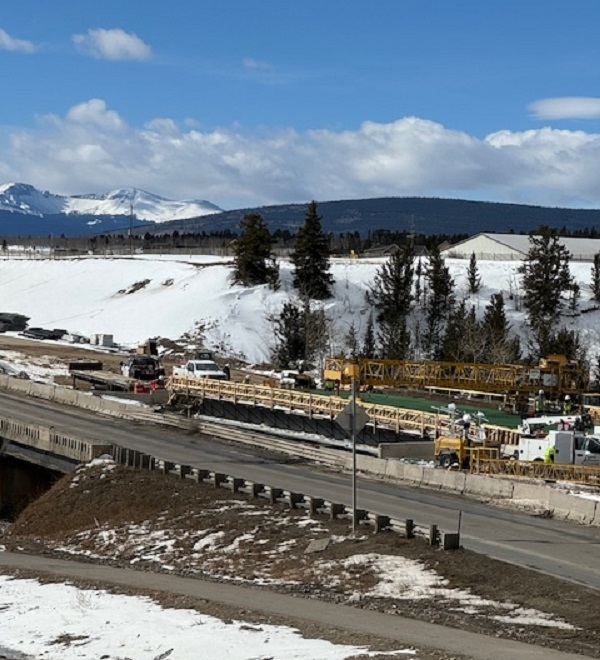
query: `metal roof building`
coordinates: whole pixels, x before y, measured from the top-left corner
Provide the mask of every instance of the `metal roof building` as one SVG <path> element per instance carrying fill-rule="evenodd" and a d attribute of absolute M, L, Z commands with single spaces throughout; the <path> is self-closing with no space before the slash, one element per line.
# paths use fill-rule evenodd
<path fill-rule="evenodd" d="M 442 255 L 446 258 L 462 258 L 469 259 L 474 252 L 477 260 L 524 260 L 531 246 L 528 235 L 481 233 L 453 245 L 442 251 Z M 567 248 L 571 255 L 571 259 L 575 261 L 593 261 L 594 255 L 600 252 L 600 239 L 563 237 L 559 237 L 559 242 Z"/>

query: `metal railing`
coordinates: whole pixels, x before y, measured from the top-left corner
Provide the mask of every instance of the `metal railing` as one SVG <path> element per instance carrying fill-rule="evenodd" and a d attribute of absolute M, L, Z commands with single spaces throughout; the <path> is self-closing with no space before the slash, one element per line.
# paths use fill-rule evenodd
<path fill-rule="evenodd" d="M 271 409 L 278 408 L 291 413 L 305 414 L 310 417 L 317 416 L 333 419 L 348 405 L 348 401 L 339 397 L 313 394 L 304 392 L 273 387 L 198 378 L 188 378 L 184 376 L 172 376 L 166 385 L 173 393 L 193 397 L 230 401 L 237 404 L 260 405 Z M 422 436 L 427 432 L 437 434 L 448 420 L 446 415 L 382 405 L 360 401 L 360 405 L 370 418 L 370 424 L 391 429 L 397 433 L 403 431 L 415 432 Z M 518 444 L 519 434 L 517 430 L 486 424 L 486 437 L 489 442 L 504 444 Z"/>
<path fill-rule="evenodd" d="M 579 465 L 545 463 L 541 461 L 522 461 L 493 459 L 478 455 L 471 463 L 471 473 L 476 474 L 492 475 L 544 480 L 549 481 L 563 481 L 596 486 L 600 486 L 600 467 Z"/>

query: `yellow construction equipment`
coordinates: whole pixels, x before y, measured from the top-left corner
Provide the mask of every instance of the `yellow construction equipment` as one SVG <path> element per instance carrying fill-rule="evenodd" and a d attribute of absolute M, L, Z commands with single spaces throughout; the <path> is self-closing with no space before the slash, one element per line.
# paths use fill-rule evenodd
<path fill-rule="evenodd" d="M 385 386 L 418 389 L 432 388 L 466 390 L 512 394 L 518 393 L 525 394 L 543 389 L 549 397 L 558 397 L 563 394 L 585 391 L 588 376 L 575 362 L 566 360 L 565 356 L 548 356 L 536 366 L 519 364 L 501 365 L 435 361 L 391 360 L 360 358 L 325 358 L 323 380 L 344 385 L 349 382 L 347 367 L 351 364 L 358 366 L 358 380 L 361 386 Z"/>

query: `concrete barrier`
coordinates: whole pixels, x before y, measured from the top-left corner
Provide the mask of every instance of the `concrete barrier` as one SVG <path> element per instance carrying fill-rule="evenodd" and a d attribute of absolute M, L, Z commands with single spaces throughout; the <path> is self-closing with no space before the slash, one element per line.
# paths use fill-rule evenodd
<path fill-rule="evenodd" d="M 461 494 L 465 493 L 467 474 L 460 471 L 446 470 L 431 468 L 431 471 L 436 472 L 436 479 L 440 484 L 440 489 L 450 491 Z"/>
<path fill-rule="evenodd" d="M 533 502 L 540 507 L 545 508 L 549 508 L 549 498 L 551 490 L 546 484 L 534 484 L 516 480 L 513 487 L 513 495 L 512 499 L 515 501 L 521 501 L 524 503 Z"/>
<path fill-rule="evenodd" d="M 596 514 L 597 501 L 579 497 L 553 489 L 550 489 L 548 505 L 554 512 L 557 517 L 566 518 L 577 522 L 589 524 L 593 522 Z"/>
<path fill-rule="evenodd" d="M 405 478 L 404 474 L 405 470 L 406 464 L 396 460 L 388 460 L 386 468 L 386 478 L 392 481 L 403 481 Z"/>
<path fill-rule="evenodd" d="M 513 482 L 505 479 L 499 479 L 482 475 L 476 475 L 468 474 L 466 477 L 464 492 L 465 494 L 474 495 L 480 497 L 489 498 L 512 499 L 514 484 Z"/>
<path fill-rule="evenodd" d="M 423 481 L 424 473 L 424 469 L 433 469 L 431 468 L 425 468 L 422 466 L 417 465 L 405 464 L 404 467 L 404 473 L 403 480 L 409 482 L 413 485 L 417 486 L 421 486 Z"/>
<path fill-rule="evenodd" d="M 359 455 L 356 458 L 357 470 L 364 472 L 376 477 L 383 478 L 386 476 L 387 462 L 386 460 L 374 457 Z"/>
<path fill-rule="evenodd" d="M 428 467 L 423 467 L 423 475 L 421 485 L 428 488 L 432 488 L 441 489 L 443 485 L 443 479 L 445 471 L 434 468 Z"/>
<path fill-rule="evenodd" d="M 418 441 L 414 442 L 379 443 L 379 457 L 383 459 L 400 458 L 406 458 L 428 460 L 434 460 L 434 443 L 431 441 Z"/>

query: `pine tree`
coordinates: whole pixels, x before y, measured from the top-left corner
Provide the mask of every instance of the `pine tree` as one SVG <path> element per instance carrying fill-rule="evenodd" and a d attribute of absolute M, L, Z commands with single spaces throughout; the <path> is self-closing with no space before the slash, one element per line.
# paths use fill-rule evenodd
<path fill-rule="evenodd" d="M 310 300 L 306 299 L 304 313 L 305 343 L 304 367 L 311 368 L 317 365 L 321 372 L 323 359 L 328 352 L 329 342 L 329 322 L 326 316 L 325 311 L 321 308 L 311 309 L 310 304 Z"/>
<path fill-rule="evenodd" d="M 423 338 L 424 347 L 430 359 L 439 359 L 441 355 L 444 336 L 449 318 L 453 310 L 455 301 L 454 292 L 454 282 L 451 277 L 448 269 L 438 247 L 434 246 L 430 254 L 429 262 L 425 269 L 425 275 L 428 287 L 425 309 L 425 322 L 426 326 Z"/>
<path fill-rule="evenodd" d="M 373 315 L 370 313 L 367 323 L 363 344 L 361 349 L 360 356 L 364 358 L 373 358 L 376 356 L 375 333 Z"/>
<path fill-rule="evenodd" d="M 233 281 L 244 286 L 253 286 L 267 283 L 274 289 L 278 281 L 277 265 L 271 256 L 271 248 L 272 240 L 268 227 L 260 214 L 252 213 L 244 216 L 240 224 L 242 232 L 234 247 L 234 258 Z"/>
<path fill-rule="evenodd" d="M 506 318 L 504 298 L 501 293 L 491 295 L 490 302 L 485 311 L 482 324 L 482 332 L 485 342 L 485 352 L 482 361 L 493 364 L 508 364 L 516 362 L 520 356 L 520 343 L 518 337 L 513 335 L 510 324 Z"/>
<path fill-rule="evenodd" d="M 464 348 L 465 344 L 464 340 L 468 318 L 466 307 L 466 303 L 463 299 L 450 314 L 444 338 L 441 359 L 459 362 L 466 361 Z"/>
<path fill-rule="evenodd" d="M 466 300 L 462 300 L 450 313 L 442 348 L 442 359 L 460 362 L 475 363 L 481 362 L 485 352 L 485 339 L 482 332 L 482 323 L 477 319 L 474 305 L 467 310 Z"/>
<path fill-rule="evenodd" d="M 297 232 L 294 243 L 294 251 L 290 256 L 294 269 L 293 286 L 299 290 L 301 296 L 317 300 L 323 300 L 331 296 L 331 288 L 334 281 L 329 271 L 330 265 L 330 251 L 328 239 L 321 226 L 321 216 L 317 215 L 317 202 L 313 201 L 309 204 L 305 217 L 304 225 Z"/>
<path fill-rule="evenodd" d="M 353 321 L 350 326 L 344 340 L 345 348 L 347 348 L 349 356 L 352 357 L 357 357 L 359 352 L 359 343 L 356 328 L 354 321 Z"/>
<path fill-rule="evenodd" d="M 422 287 L 421 279 L 422 275 L 422 263 L 420 257 L 417 261 L 414 274 L 415 281 L 414 282 L 414 299 L 417 305 L 421 302 Z"/>
<path fill-rule="evenodd" d="M 565 295 L 573 290 L 574 281 L 569 269 L 570 253 L 559 241 L 556 232 L 548 227 L 541 227 L 529 239 L 531 245 L 525 260 L 519 270 L 522 275 L 523 303 L 527 313 L 528 324 L 531 330 L 533 339 L 540 356 L 548 355 L 559 324 L 561 314 L 566 304 Z"/>
<path fill-rule="evenodd" d="M 468 286 L 469 293 L 473 295 L 478 293 L 481 289 L 481 279 L 478 268 L 477 263 L 475 252 L 474 251 L 471 255 L 469 264 L 467 272 L 467 276 Z"/>
<path fill-rule="evenodd" d="M 379 325 L 379 340 L 383 357 L 387 359 L 405 359 L 409 350 L 411 337 L 407 322 L 414 298 L 412 292 L 414 268 L 414 247 L 410 244 L 392 254 L 389 258 L 376 273 L 373 284 L 368 289 L 368 299 L 374 306 L 377 311 L 377 321 Z"/>
<path fill-rule="evenodd" d="M 593 261 L 591 283 L 592 299 L 600 303 L 600 252 L 594 255 Z"/>
<path fill-rule="evenodd" d="M 305 314 L 303 310 L 293 303 L 287 302 L 283 305 L 281 313 L 275 320 L 275 333 L 276 345 L 274 353 L 274 362 L 278 367 L 283 369 L 296 367 L 299 363 L 305 359 L 306 341 Z"/>

